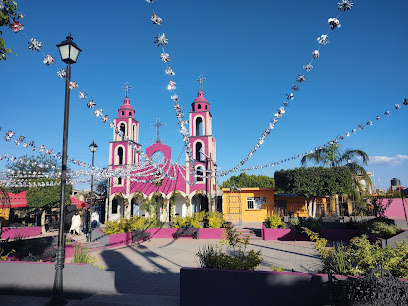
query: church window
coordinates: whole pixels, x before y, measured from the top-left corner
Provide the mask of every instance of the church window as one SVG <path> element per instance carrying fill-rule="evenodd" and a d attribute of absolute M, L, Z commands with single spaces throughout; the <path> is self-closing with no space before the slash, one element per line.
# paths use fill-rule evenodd
<path fill-rule="evenodd" d="M 203 177 L 202 178 L 204 171 L 203 173 L 203 169 L 200 165 L 198 168 L 197 166 L 197 172 L 196 170 L 197 176 L 197 180 L 198 182 L 202 182 L 204 180 Z"/>
<path fill-rule="evenodd" d="M 201 104 L 198 104 L 198 107 L 196 108 L 201 109 Z"/>
<path fill-rule="evenodd" d="M 133 113 L 129 112 L 129 116 L 133 115 L 131 114 Z"/>
<path fill-rule="evenodd" d="M 118 185 L 122 185 L 122 179 L 120 176 L 118 179 Z"/>
<path fill-rule="evenodd" d="M 118 155 L 119 161 L 118 159 L 119 165 L 123 164 L 123 149 L 124 148 L 120 147 L 118 149 Z"/>
<path fill-rule="evenodd" d="M 133 141 L 136 141 L 136 127 L 137 126 L 133 125 L 132 130 L 132 137 Z"/>
<path fill-rule="evenodd" d="M 202 119 L 201 117 L 197 117 L 195 126 L 196 130 L 195 136 L 202 136 L 202 133 L 201 135 L 200 130 L 202 130 Z"/>
<path fill-rule="evenodd" d="M 206 104 L 205 107 L 206 111 L 208 108 L 208 106 Z"/>
<path fill-rule="evenodd" d="M 125 131 L 125 125 L 126 124 L 122 123 L 120 125 L 120 131 L 122 131 L 124 136 L 122 137 L 122 141 L 123 139 L 123 138 L 126 134 Z"/>
<path fill-rule="evenodd" d="M 201 142 L 197 142 L 195 146 L 195 158 L 197 161 L 201 161 L 201 152 L 200 152 L 202 148 L 202 144 Z"/>
<path fill-rule="evenodd" d="M 123 112 L 122 110 L 121 115 L 124 116 L 124 111 Z"/>

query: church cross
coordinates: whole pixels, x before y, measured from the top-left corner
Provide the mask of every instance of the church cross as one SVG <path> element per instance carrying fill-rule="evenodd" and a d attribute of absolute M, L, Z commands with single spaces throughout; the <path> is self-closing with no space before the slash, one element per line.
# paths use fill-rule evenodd
<path fill-rule="evenodd" d="M 125 84 L 126 85 L 121 88 L 121 89 L 125 91 L 125 97 L 128 97 L 128 92 L 131 88 L 132 89 L 134 88 L 130 85 L 129 84 L 127 81 Z"/>
<path fill-rule="evenodd" d="M 156 118 L 156 123 L 152 124 L 150 124 L 151 129 L 152 128 L 155 127 L 156 129 L 156 142 L 159 143 L 161 142 L 160 137 L 160 128 L 163 127 L 167 126 L 167 123 L 162 123 L 160 122 L 160 118 Z"/>
<path fill-rule="evenodd" d="M 200 90 L 204 89 L 203 88 L 203 84 L 206 80 L 207 79 L 202 76 L 204 75 L 200 75 L 199 77 L 200 78 L 195 81 L 200 84 Z"/>

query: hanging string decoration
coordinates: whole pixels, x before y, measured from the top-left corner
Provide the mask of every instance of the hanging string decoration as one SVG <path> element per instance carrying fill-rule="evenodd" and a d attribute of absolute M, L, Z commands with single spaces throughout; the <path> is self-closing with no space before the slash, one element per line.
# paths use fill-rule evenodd
<path fill-rule="evenodd" d="M 48 54 L 49 55 L 46 55 L 43 61 L 43 63 L 47 66 L 55 64 L 55 60 L 52 56 Z"/>
<path fill-rule="evenodd" d="M 98 117 L 103 115 L 103 110 L 99 108 L 97 108 L 94 112 L 95 116 Z"/>
<path fill-rule="evenodd" d="M 81 99 L 86 99 L 88 95 L 87 92 L 79 92 L 79 94 L 78 98 Z"/>
<path fill-rule="evenodd" d="M 328 35 L 321 35 L 321 36 L 317 38 L 317 41 L 320 43 L 318 44 L 326 45 L 328 42 Z"/>
<path fill-rule="evenodd" d="M 174 102 L 178 102 L 179 100 L 179 96 L 177 94 L 173 94 L 171 97 L 171 98 L 173 101 Z"/>
<path fill-rule="evenodd" d="M 170 79 L 168 86 L 168 90 L 175 90 L 176 88 L 176 82 L 171 80 Z"/>
<path fill-rule="evenodd" d="M 313 59 L 318 59 L 320 56 L 320 52 L 318 50 L 314 50 L 312 53 Z"/>
<path fill-rule="evenodd" d="M 408 99 L 405 98 L 403 101 L 403 105 L 406 106 L 408 106 Z"/>
<path fill-rule="evenodd" d="M 171 67 L 167 67 L 166 69 L 165 67 L 165 75 L 168 76 L 174 76 L 175 74 L 175 73 Z"/>
<path fill-rule="evenodd" d="M 109 119 L 108 115 L 105 115 L 101 118 L 104 124 L 106 122 L 110 120 Z"/>
<path fill-rule="evenodd" d="M 73 90 L 79 87 L 79 86 L 75 81 L 71 81 L 69 84 L 69 89 L 72 90 Z"/>
<path fill-rule="evenodd" d="M 31 38 L 30 42 L 28 42 L 28 48 L 33 51 L 37 51 L 37 52 L 41 51 L 42 45 L 43 45 L 42 42 L 41 42 L 34 38 Z"/>
<path fill-rule="evenodd" d="M 304 70 L 308 72 L 312 70 L 313 66 L 311 64 L 307 64 L 303 66 L 303 68 L 306 69 Z M 318 58 L 317 56 L 316 58 Z M 313 57 L 314 59 L 314 56 Z"/>
<path fill-rule="evenodd" d="M 336 18 L 329 18 L 328 21 L 329 27 L 330 25 L 331 30 L 333 30 L 337 28 L 340 28 L 341 26 L 341 25 L 338 19 Z"/>
<path fill-rule="evenodd" d="M 396 110 L 400 110 L 401 108 L 400 104 L 395 104 L 394 107 Z"/>
<path fill-rule="evenodd" d="M 12 25 L 11 23 L 9 27 L 16 33 L 23 30 L 24 29 L 24 25 L 19 22 L 20 21 L 15 21 Z"/>
<path fill-rule="evenodd" d="M 293 91 L 299 91 L 299 86 L 297 85 L 292 85 L 292 87 L 291 87 Z"/>
<path fill-rule="evenodd" d="M 96 106 L 96 102 L 94 100 L 90 100 L 87 104 L 87 107 L 91 109 L 95 107 Z"/>
<path fill-rule="evenodd" d="M 296 81 L 299 83 L 305 82 L 306 80 L 305 76 L 303 75 L 299 75 L 296 77 Z"/>
<path fill-rule="evenodd" d="M 161 18 L 154 13 L 153 13 L 151 17 L 151 22 L 152 20 L 153 24 L 161 25 L 162 23 L 162 18 Z"/>
<path fill-rule="evenodd" d="M 161 53 L 160 58 L 161 56 L 161 60 L 163 63 L 170 62 L 170 55 L 167 53 Z"/>
<path fill-rule="evenodd" d="M 341 2 L 339 2 L 337 6 L 338 6 L 338 10 L 343 11 L 344 11 L 344 12 L 349 10 L 352 9 L 353 5 L 352 1 L 350 0 L 341 0 Z"/>
<path fill-rule="evenodd" d="M 154 43 L 157 44 L 157 47 L 162 47 L 166 45 L 168 45 L 168 39 L 163 32 L 162 34 L 158 34 L 155 38 L 155 39 Z"/>
<path fill-rule="evenodd" d="M 64 69 L 62 69 L 58 71 L 57 74 L 60 79 L 62 79 L 66 78 L 66 70 Z"/>

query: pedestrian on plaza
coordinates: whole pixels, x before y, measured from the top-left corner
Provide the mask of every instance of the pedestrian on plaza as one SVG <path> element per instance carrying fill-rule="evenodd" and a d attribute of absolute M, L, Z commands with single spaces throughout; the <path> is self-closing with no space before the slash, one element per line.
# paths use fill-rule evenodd
<path fill-rule="evenodd" d="M 70 229 L 70 233 L 71 233 L 75 235 L 80 235 L 81 231 L 80 232 L 81 222 L 81 218 L 78 212 L 76 211 L 72 218 L 72 223 Z"/>
<path fill-rule="evenodd" d="M 97 211 L 93 211 L 91 217 L 91 229 L 96 229 L 94 228 L 98 227 L 99 223 L 99 215 Z"/>

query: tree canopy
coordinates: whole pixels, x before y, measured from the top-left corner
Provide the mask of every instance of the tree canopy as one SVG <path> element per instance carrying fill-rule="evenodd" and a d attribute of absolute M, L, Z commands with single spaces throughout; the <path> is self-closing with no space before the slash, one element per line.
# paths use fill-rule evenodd
<path fill-rule="evenodd" d="M 27 192 L 26 199 L 27 197 L 27 204 L 29 207 L 36 208 L 54 207 L 58 207 L 60 202 L 61 188 L 60 184 L 55 186 L 39 187 L 30 187 Z M 70 196 L 72 192 L 72 185 L 66 185 L 65 194 L 65 205 L 70 205 Z M 52 180 L 42 179 L 38 181 L 42 182 L 50 181 Z"/>
<path fill-rule="evenodd" d="M 220 186 L 222 188 L 228 188 L 232 186 L 236 186 L 240 188 L 245 187 L 257 187 L 261 188 L 274 187 L 275 183 L 274 178 L 268 176 L 262 175 L 248 175 L 245 173 L 241 173 L 241 174 L 237 176 L 233 176 L 229 179 L 223 182 Z"/>
<path fill-rule="evenodd" d="M 305 199 L 306 211 L 307 209 L 309 215 L 314 217 L 316 212 L 316 198 L 322 196 L 330 196 L 336 194 L 349 194 L 353 188 L 352 172 L 346 167 L 334 167 L 330 168 L 318 167 L 314 167 L 306 168 L 302 167 L 293 169 L 276 171 L 274 175 L 276 187 L 286 193 L 297 194 L 302 195 Z"/>
<path fill-rule="evenodd" d="M 369 176 L 364 168 L 360 163 L 367 165 L 369 158 L 368 154 L 361 150 L 350 150 L 352 149 L 341 150 L 341 145 L 338 143 L 334 143 L 329 146 L 320 149 L 311 154 L 305 155 L 301 160 L 301 165 L 306 166 L 308 161 L 318 165 L 333 167 L 339 167 L 344 166 L 348 168 L 353 175 L 353 183 L 361 192 L 363 188 L 358 178 L 362 178 L 368 183 L 367 186 L 369 189 L 371 185 L 371 181 Z"/>
<path fill-rule="evenodd" d="M 1 1 L 0 2 L 0 27 L 10 27 L 11 24 L 17 21 L 24 16 L 21 13 L 17 12 L 17 2 L 15 1 L 7 0 L 3 0 Z M 4 39 L 0 37 L 0 60 L 6 60 L 7 58 L 7 54 L 12 53 L 11 49 L 7 48 Z M 2 35 L 2 31 L 0 31 L 0 36 Z"/>

